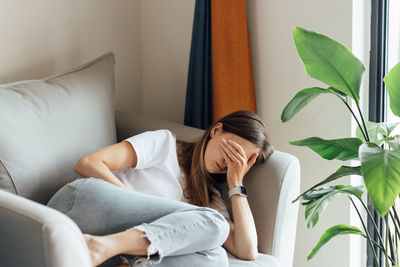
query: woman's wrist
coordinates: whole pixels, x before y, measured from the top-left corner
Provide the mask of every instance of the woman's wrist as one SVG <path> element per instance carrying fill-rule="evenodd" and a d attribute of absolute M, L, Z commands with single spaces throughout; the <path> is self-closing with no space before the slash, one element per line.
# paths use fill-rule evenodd
<path fill-rule="evenodd" d="M 236 187 L 241 186 L 243 186 L 243 184 L 238 181 L 234 181 L 236 182 L 228 182 L 228 186 L 229 190 Z"/>

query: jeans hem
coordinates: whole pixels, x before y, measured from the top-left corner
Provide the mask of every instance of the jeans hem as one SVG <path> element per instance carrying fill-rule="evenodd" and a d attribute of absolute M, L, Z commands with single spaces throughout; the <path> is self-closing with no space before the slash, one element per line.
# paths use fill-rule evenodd
<path fill-rule="evenodd" d="M 158 240 L 158 238 L 150 233 L 146 228 L 149 225 L 146 223 L 141 224 L 143 225 L 139 225 L 128 229 L 127 231 L 132 230 L 138 230 L 144 233 L 143 237 L 147 238 L 147 239 L 150 243 L 150 244 L 147 249 L 147 256 L 135 256 L 131 257 L 121 256 L 121 257 L 125 263 L 129 263 L 130 265 L 131 266 L 141 264 L 143 264 L 143 266 L 147 266 L 160 263 L 163 257 L 163 253 L 160 250 L 156 244 Z"/>

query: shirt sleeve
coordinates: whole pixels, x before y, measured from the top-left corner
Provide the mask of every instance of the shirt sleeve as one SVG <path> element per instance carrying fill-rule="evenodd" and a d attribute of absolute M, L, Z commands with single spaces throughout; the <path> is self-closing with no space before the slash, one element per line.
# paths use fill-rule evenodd
<path fill-rule="evenodd" d="M 136 169 L 144 169 L 157 166 L 164 162 L 171 150 L 176 153 L 176 148 L 175 139 L 172 133 L 168 130 L 158 130 L 154 131 L 148 131 L 131 137 L 124 140 L 130 143 L 133 147 L 136 153 L 137 157 Z"/>

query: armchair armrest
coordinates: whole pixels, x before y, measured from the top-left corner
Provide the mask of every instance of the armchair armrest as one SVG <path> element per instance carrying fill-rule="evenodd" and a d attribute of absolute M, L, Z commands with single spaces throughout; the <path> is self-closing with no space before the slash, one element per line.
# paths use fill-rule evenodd
<path fill-rule="evenodd" d="M 27 266 L 38 267 L 68 267 L 73 266 L 88 267 L 92 267 L 92 265 L 89 252 L 81 232 L 75 223 L 65 215 L 55 210 L 43 205 L 5 191 L 0 189 L 0 234 L 1 238 L 0 247 L 1 266 L 14 266 L 23 267 Z"/>
<path fill-rule="evenodd" d="M 256 165 L 250 170 L 243 181 L 249 194 L 248 201 L 255 221 L 258 238 L 258 251 L 276 257 L 279 261 L 281 267 L 292 267 L 294 252 L 299 204 L 290 202 L 297 197 L 300 191 L 300 168 L 298 159 L 290 154 L 279 151 L 274 151 L 270 157 L 264 164 Z M 220 186 L 220 190 L 224 199 L 228 200 L 228 191 L 226 186 Z M 228 208 L 230 210 L 230 202 L 227 200 Z"/>

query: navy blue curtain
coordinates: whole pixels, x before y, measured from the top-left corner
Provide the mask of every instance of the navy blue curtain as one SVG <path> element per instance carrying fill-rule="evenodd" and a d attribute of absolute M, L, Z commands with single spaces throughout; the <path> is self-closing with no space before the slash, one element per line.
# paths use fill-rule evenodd
<path fill-rule="evenodd" d="M 203 129 L 207 129 L 213 122 L 213 101 L 212 78 L 211 38 L 211 0 L 196 0 L 195 10 L 192 34 L 191 48 L 189 66 L 185 109 L 184 124 L 190 126 Z"/>

